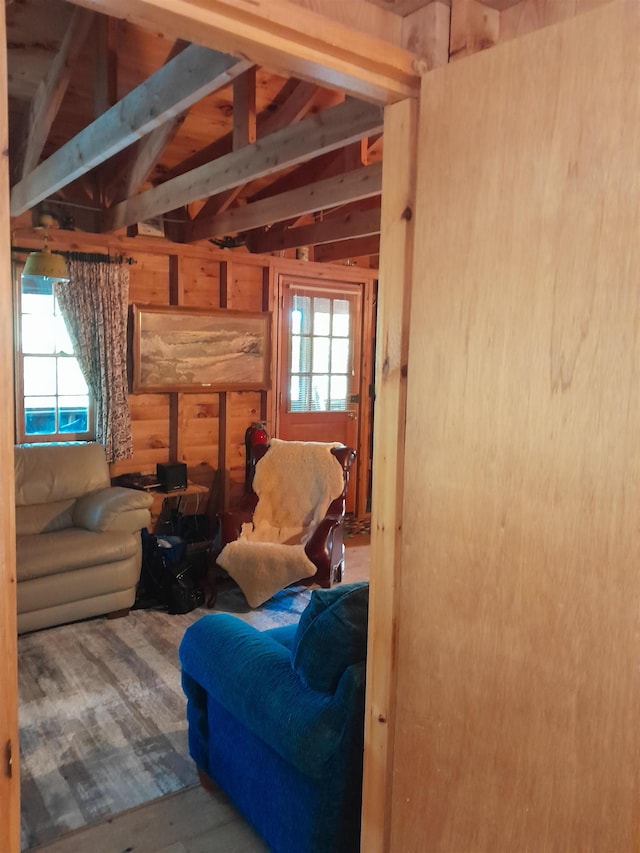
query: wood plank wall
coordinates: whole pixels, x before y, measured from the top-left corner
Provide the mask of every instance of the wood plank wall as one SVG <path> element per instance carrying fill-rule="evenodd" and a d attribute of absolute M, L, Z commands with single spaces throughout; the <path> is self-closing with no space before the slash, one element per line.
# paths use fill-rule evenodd
<path fill-rule="evenodd" d="M 270 435 L 277 435 L 277 415 L 274 390 L 277 377 L 275 358 L 280 323 L 278 289 L 279 276 L 284 273 L 306 274 L 326 280 L 338 279 L 359 283 L 363 286 L 365 313 L 363 328 L 368 340 L 362 366 L 361 396 L 366 400 L 373 373 L 371 337 L 374 332 L 374 285 L 378 271 L 362 268 L 297 261 L 289 258 L 234 253 L 204 246 L 182 246 L 159 238 L 139 237 L 105 237 L 61 230 L 52 232 L 49 243 L 52 249 L 123 254 L 135 260 L 130 266 L 130 304 L 179 305 L 200 308 L 226 308 L 244 311 L 268 311 L 272 313 L 272 341 L 271 390 L 254 392 L 129 394 L 134 446 L 134 458 L 112 465 L 112 475 L 135 471 L 153 473 L 158 462 L 179 461 L 187 463 L 190 479 L 211 488 L 209 511 L 236 506 L 243 494 L 245 458 L 244 435 L 252 421 L 265 420 Z M 14 231 L 13 244 L 29 249 L 41 247 L 41 236 L 29 229 Z M 360 458 L 368 459 L 370 454 L 371 413 L 362 412 Z M 363 464 L 358 482 L 358 514 L 366 514 L 369 466 Z"/>

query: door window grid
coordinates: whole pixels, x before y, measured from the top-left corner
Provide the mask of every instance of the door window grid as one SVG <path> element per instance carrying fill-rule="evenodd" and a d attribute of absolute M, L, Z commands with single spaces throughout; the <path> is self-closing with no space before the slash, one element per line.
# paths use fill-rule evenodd
<path fill-rule="evenodd" d="M 17 384 L 22 390 L 22 397 L 18 399 L 17 409 L 20 439 L 32 442 L 59 440 L 91 439 L 93 427 L 92 408 L 88 387 L 80 369 L 54 292 L 53 282 L 48 279 L 22 278 L 18 271 L 20 285 L 19 294 L 19 356 L 17 366 L 20 373 Z"/>
<path fill-rule="evenodd" d="M 290 384 L 289 411 L 297 413 L 319 411 L 349 411 L 349 385 L 352 352 L 351 339 L 351 307 L 348 299 L 293 294 L 291 311 Z"/>

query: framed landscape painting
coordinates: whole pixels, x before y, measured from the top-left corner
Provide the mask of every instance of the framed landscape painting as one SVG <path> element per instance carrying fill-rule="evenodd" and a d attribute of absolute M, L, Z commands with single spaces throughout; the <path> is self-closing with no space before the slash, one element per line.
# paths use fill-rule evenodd
<path fill-rule="evenodd" d="M 267 390 L 270 386 L 270 337 L 271 313 L 255 313 L 230 310 L 206 310 L 169 306 L 158 306 L 133 304 L 132 308 L 133 320 L 133 366 L 132 389 L 134 393 L 247 390 Z"/>

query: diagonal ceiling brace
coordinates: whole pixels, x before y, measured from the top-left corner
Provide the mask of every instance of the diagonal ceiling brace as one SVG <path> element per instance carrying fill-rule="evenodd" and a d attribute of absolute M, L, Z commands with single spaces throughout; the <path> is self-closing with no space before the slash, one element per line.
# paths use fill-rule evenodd
<path fill-rule="evenodd" d="M 156 216 L 175 208 L 279 171 L 305 161 L 322 152 L 334 150 L 362 137 L 377 132 L 383 125 L 383 111 L 381 107 L 356 101 L 349 101 L 302 120 L 293 126 L 279 130 L 262 139 L 149 190 L 111 208 L 104 217 L 103 230 L 110 231 Z"/>
<path fill-rule="evenodd" d="M 14 186 L 11 193 L 11 216 L 19 215 L 86 173 L 214 91 L 225 85 L 250 67 L 251 63 L 195 45 L 191 45 L 132 91 Z"/>

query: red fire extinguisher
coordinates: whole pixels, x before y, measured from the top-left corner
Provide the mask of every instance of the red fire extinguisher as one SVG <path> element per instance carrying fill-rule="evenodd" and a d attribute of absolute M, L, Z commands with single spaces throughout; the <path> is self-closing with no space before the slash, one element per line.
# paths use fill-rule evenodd
<path fill-rule="evenodd" d="M 248 492 L 251 487 L 253 479 L 253 475 L 252 450 L 258 445 L 268 444 L 269 438 L 266 428 L 266 423 L 261 422 L 253 422 L 247 429 L 245 433 L 245 446 L 246 454 L 245 477 L 245 488 Z"/>

